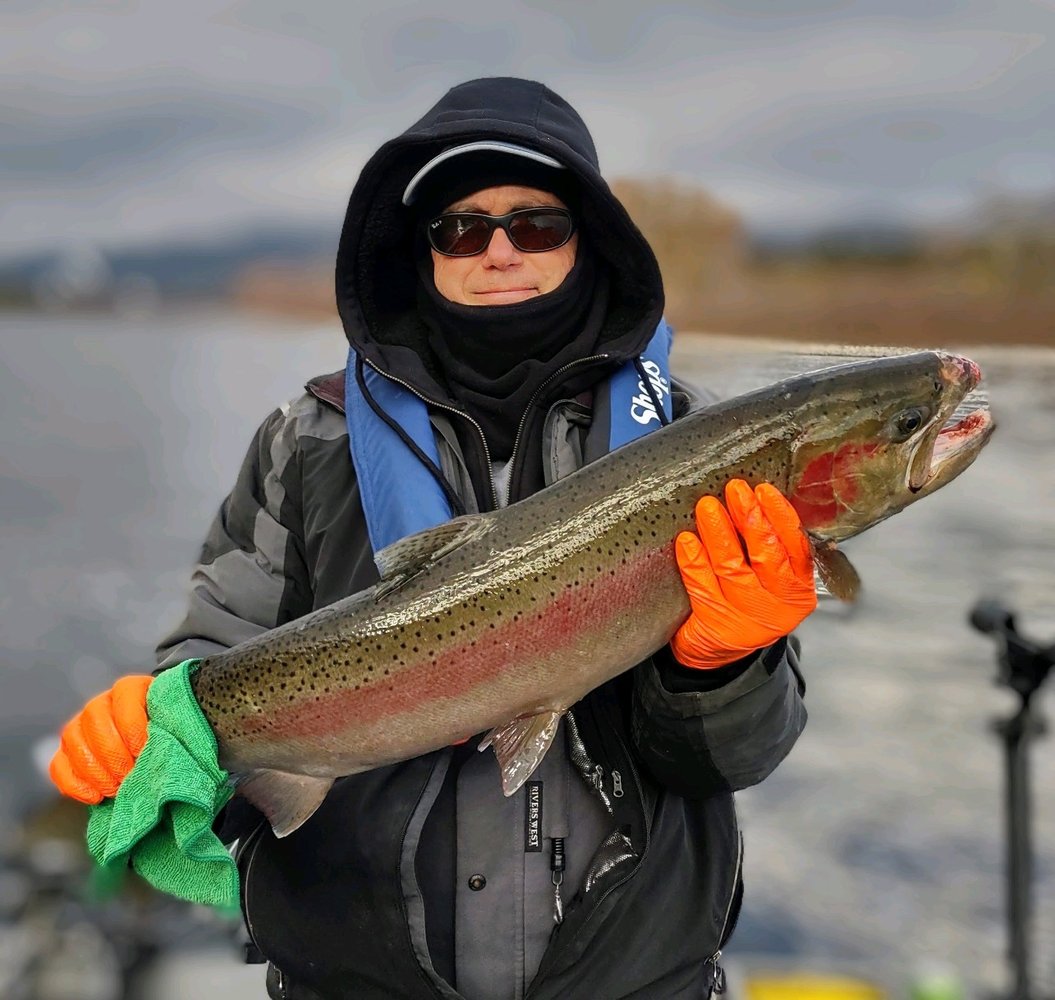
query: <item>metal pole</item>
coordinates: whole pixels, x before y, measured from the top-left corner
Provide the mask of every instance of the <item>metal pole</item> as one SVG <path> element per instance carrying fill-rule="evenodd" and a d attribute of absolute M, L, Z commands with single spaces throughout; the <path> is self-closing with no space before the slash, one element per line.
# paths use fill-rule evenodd
<path fill-rule="evenodd" d="M 1036 731 L 1030 712 L 1029 704 L 1026 700 L 1016 715 L 1009 719 L 997 721 L 995 728 L 1005 743 L 1006 804 L 1007 886 L 1006 904 L 1009 926 L 1009 957 L 1013 981 L 1013 991 L 1009 1000 L 1034 1000 L 1030 980 L 1030 953 L 1032 922 L 1031 887 L 1032 871 L 1031 812 L 1028 760 L 1029 737 Z"/>
<path fill-rule="evenodd" d="M 1040 1000 L 1032 991 L 1030 982 L 1032 848 L 1031 837 L 1031 795 L 1029 781 L 1028 750 L 1032 738 L 1045 732 L 1044 722 L 1032 713 L 1032 696 L 1042 685 L 1055 661 L 1055 646 L 1043 648 L 1023 637 L 1017 632 L 1013 615 L 996 601 L 982 601 L 971 611 L 970 622 L 979 631 L 993 635 L 1000 645 L 998 682 L 1007 685 L 1020 696 L 1020 708 L 1011 718 L 996 720 L 993 727 L 1002 740 L 1005 750 L 1005 821 L 1007 877 L 1008 954 L 1013 982 L 1013 993 L 997 1000 Z"/>

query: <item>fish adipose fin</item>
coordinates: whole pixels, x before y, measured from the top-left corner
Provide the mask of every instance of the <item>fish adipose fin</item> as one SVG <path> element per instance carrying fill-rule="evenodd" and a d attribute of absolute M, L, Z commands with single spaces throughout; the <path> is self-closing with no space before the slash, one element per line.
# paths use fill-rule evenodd
<path fill-rule="evenodd" d="M 517 718 L 506 725 L 491 730 L 477 748 L 481 751 L 492 745 L 501 771 L 503 791 L 506 796 L 512 796 L 533 773 L 552 744 L 564 710 L 543 712 L 536 715 Z"/>
<path fill-rule="evenodd" d="M 375 598 L 379 598 L 397 589 L 410 578 L 425 567 L 487 530 L 487 522 L 482 514 L 460 516 L 436 526 L 405 537 L 380 550 L 374 557 L 382 581 L 375 592 Z"/>
<path fill-rule="evenodd" d="M 862 585 L 859 575 L 845 554 L 839 550 L 834 541 L 814 539 L 810 538 L 816 573 L 822 585 L 833 596 L 844 602 L 851 603 L 857 599 Z"/>
<path fill-rule="evenodd" d="M 265 769 L 259 769 L 240 777 L 235 782 L 236 792 L 244 797 L 265 815 L 277 837 L 282 838 L 293 832 L 306 822 L 321 804 L 333 783 L 333 778 L 322 778 Z"/>

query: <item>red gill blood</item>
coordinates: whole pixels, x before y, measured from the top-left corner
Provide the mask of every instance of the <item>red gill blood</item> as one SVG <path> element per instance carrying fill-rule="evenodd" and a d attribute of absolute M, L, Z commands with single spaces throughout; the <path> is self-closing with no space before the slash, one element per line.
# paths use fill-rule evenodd
<path fill-rule="evenodd" d="M 862 463 L 880 447 L 876 442 L 861 444 L 848 441 L 835 450 L 820 454 L 806 465 L 797 481 L 791 482 L 789 498 L 806 530 L 819 530 L 834 523 L 841 509 L 853 503 L 857 497 L 859 470 Z"/>

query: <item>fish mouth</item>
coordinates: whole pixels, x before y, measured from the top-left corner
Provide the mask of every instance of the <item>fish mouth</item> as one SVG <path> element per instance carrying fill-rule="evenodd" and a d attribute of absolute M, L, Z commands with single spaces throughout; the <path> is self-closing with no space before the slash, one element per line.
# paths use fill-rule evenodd
<path fill-rule="evenodd" d="M 951 481 L 972 463 L 995 430 L 995 422 L 989 409 L 989 400 L 982 373 L 977 364 L 968 358 L 949 355 L 944 357 L 940 376 L 949 387 L 948 399 L 934 423 L 934 429 L 923 437 L 910 466 L 908 487 L 911 493 L 931 492 Z"/>
<path fill-rule="evenodd" d="M 931 478 L 945 475 L 946 466 L 962 464 L 966 458 L 972 460 L 977 453 L 988 441 L 995 429 L 995 422 L 986 400 L 976 404 L 976 408 L 956 419 L 948 422 L 942 427 L 935 441 L 931 457 Z"/>

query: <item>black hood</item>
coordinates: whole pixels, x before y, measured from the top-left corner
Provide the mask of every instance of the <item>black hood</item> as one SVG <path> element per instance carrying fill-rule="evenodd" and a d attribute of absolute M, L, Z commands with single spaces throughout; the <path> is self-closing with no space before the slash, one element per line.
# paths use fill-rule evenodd
<path fill-rule="evenodd" d="M 463 143 L 486 139 L 510 141 L 553 156 L 574 173 L 582 189 L 580 229 L 600 262 L 610 268 L 612 290 L 599 348 L 618 362 L 637 356 L 647 344 L 662 314 L 663 293 L 659 267 L 650 247 L 600 175 L 596 150 L 586 124 L 566 101 L 540 83 L 513 78 L 485 78 L 457 85 L 402 135 L 384 144 L 365 165 L 350 198 L 337 256 L 335 297 L 348 341 L 368 361 L 435 397 L 446 398 L 432 369 L 425 329 L 416 312 L 417 274 L 414 229 L 418 214 L 401 204 L 403 190 L 417 171 L 442 150 Z"/>

